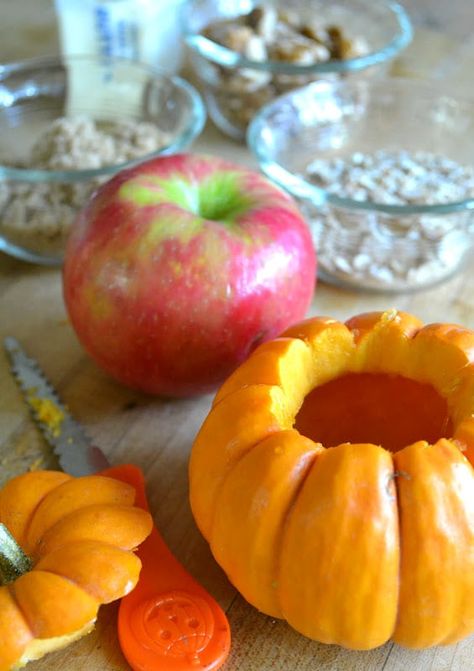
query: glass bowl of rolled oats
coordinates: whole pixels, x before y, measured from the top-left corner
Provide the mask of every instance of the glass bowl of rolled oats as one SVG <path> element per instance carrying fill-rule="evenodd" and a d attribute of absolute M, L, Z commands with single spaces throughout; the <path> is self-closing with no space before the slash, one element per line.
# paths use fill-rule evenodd
<path fill-rule="evenodd" d="M 48 265 L 60 265 L 69 229 L 78 211 L 87 201 L 95 189 L 119 170 L 155 156 L 177 152 L 189 146 L 202 130 L 207 115 L 199 93 L 183 79 L 130 60 L 79 56 L 67 58 L 47 58 L 0 65 L 0 251 L 27 261 Z"/>
<path fill-rule="evenodd" d="M 320 280 L 351 288 L 403 292 L 425 288 L 447 279 L 474 259 L 474 101 L 459 99 L 442 91 L 436 82 L 384 78 L 362 81 L 316 82 L 284 95 L 261 109 L 249 127 L 248 142 L 264 173 L 292 194 L 298 201 L 310 227 L 318 255 Z"/>
<path fill-rule="evenodd" d="M 283 93 L 318 79 L 334 79 L 369 76 L 382 73 L 391 61 L 410 42 L 412 35 L 411 23 L 403 7 L 389 0 L 186 0 L 183 9 L 183 32 L 191 54 L 191 60 L 211 118 L 222 131 L 237 140 L 243 140 L 248 124 L 258 109 Z"/>

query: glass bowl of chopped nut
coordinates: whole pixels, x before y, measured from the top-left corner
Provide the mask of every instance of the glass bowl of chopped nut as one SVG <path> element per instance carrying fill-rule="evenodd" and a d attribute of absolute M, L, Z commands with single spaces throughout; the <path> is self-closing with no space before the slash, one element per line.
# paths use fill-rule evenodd
<path fill-rule="evenodd" d="M 187 0 L 183 7 L 183 33 L 190 50 L 192 63 L 205 98 L 210 117 L 223 132 L 237 140 L 243 140 L 248 124 L 258 109 L 279 95 L 318 79 L 326 80 L 376 75 L 386 70 L 389 63 L 410 42 L 412 35 L 411 23 L 403 8 L 390 0 L 227 0 Z"/>
<path fill-rule="evenodd" d="M 47 58 L 0 65 L 0 251 L 27 261 L 48 265 L 60 265 L 69 228 L 77 213 L 96 188 L 118 171 L 146 159 L 183 150 L 198 136 L 204 125 L 206 114 L 200 94 L 183 79 L 130 60 L 79 56 L 67 58 Z"/>
<path fill-rule="evenodd" d="M 264 173 L 296 197 L 309 224 L 318 254 L 319 274 L 321 280 L 352 288 L 402 292 L 425 288 L 448 278 L 474 257 L 474 101 L 458 99 L 440 90 L 437 82 L 389 78 L 363 81 L 316 82 L 284 95 L 262 108 L 249 127 L 248 142 Z"/>

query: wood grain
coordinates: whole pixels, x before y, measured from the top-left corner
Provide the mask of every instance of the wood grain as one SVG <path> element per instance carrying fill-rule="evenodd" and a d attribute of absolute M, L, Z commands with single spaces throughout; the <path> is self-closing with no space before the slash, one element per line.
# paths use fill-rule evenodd
<path fill-rule="evenodd" d="M 390 643 L 371 652 L 349 652 L 335 646 L 321 645 L 300 636 L 284 623 L 258 613 L 237 594 L 215 562 L 193 521 L 188 502 L 187 462 L 192 441 L 211 404 L 211 396 L 179 401 L 161 400 L 136 393 L 114 383 L 85 356 L 68 322 L 62 300 L 60 270 L 30 266 L 0 254 L 0 337 L 13 334 L 36 357 L 74 414 L 86 427 L 93 440 L 103 448 L 112 462 L 134 461 L 146 472 L 150 505 L 156 522 L 173 552 L 193 575 L 212 592 L 229 615 L 234 643 L 225 671 L 467 671 L 474 669 L 474 636 L 457 645 L 420 652 L 404 650 Z M 344 319 L 358 312 L 394 307 L 410 311 L 427 321 L 450 321 L 474 328 L 474 278 L 471 269 L 428 291 L 404 295 L 357 293 L 320 284 L 310 312 Z M 0 485 L 9 478 L 30 468 L 56 467 L 55 461 L 32 423 L 8 369 L 5 353 L 0 352 Z M 468 38 L 459 43 L 448 34 L 421 27 L 416 40 L 397 65 L 399 71 L 414 77 L 445 76 L 447 72 L 458 87 L 471 81 L 474 47 Z M 103 607 L 96 631 L 73 645 L 28 666 L 31 671 L 59 669 L 66 671 L 122 671 L 128 668 L 118 645 L 115 626 L 117 606 Z M 50 1 L 35 0 L 35 10 L 48 9 L 37 21 L 25 8 L 25 2 L 1 4 L 2 14 L 7 12 L 7 19 L 0 27 L 0 59 L 39 54 L 56 48 L 53 24 L 45 31 L 45 17 L 52 17 Z M 209 125 L 194 149 L 220 154 L 251 165 L 255 165 L 246 148 L 227 140 Z M 421 1 L 407 3 L 415 9 L 418 23 L 433 24 L 437 4 L 445 11 L 445 3 Z M 461 3 L 465 11 L 457 24 L 452 16 L 449 29 L 459 35 L 467 19 L 470 0 Z"/>

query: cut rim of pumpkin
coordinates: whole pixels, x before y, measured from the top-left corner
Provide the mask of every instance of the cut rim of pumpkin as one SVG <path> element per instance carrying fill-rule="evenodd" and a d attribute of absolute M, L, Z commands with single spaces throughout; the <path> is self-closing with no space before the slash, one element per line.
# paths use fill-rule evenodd
<path fill-rule="evenodd" d="M 327 447 L 348 443 L 369 443 L 379 445 L 393 452 L 421 440 L 433 444 L 440 438 L 453 439 L 463 451 L 474 451 L 474 333 L 455 325 L 435 324 L 426 326 L 414 316 L 394 309 L 381 313 L 367 313 L 348 320 L 345 324 L 328 317 L 311 318 L 290 328 L 279 338 L 261 345 L 225 382 L 215 397 L 214 407 L 240 389 L 260 385 L 278 387 L 283 391 L 285 413 L 275 413 L 283 431 L 294 428 L 307 437 Z"/>
<path fill-rule="evenodd" d="M 89 622 L 81 628 L 66 635 L 43 639 L 36 638 L 30 641 L 26 647 L 20 659 L 16 664 L 14 668 L 19 669 L 32 661 L 37 660 L 50 653 L 64 648 L 77 641 L 81 638 L 91 633 L 95 626 L 96 618 L 93 621 Z"/>
<path fill-rule="evenodd" d="M 250 356 L 224 383 L 215 396 L 212 408 L 194 442 L 189 464 L 192 511 L 205 538 L 210 538 L 214 514 L 213 504 L 228 474 L 243 456 L 271 434 L 295 429 L 303 440 L 312 440 L 315 446 L 330 447 L 350 444 L 375 444 L 387 451 L 401 452 L 412 444 L 433 444 L 440 438 L 447 438 L 474 466 L 474 332 L 449 324 L 425 325 L 411 314 L 390 310 L 359 315 L 343 323 L 328 317 L 310 318 L 291 327 L 278 338 L 260 345 Z M 326 420 L 324 436 L 307 426 L 306 415 L 311 419 L 313 400 L 333 385 L 335 390 L 327 400 L 332 409 L 334 425 L 341 424 L 348 393 L 342 389 L 347 380 L 361 384 L 366 393 L 372 383 L 373 408 L 380 407 L 377 391 L 384 383 L 389 397 L 400 392 L 407 393 L 407 403 L 385 408 L 379 421 L 380 432 L 360 434 L 354 418 L 347 425 L 349 431 L 329 435 Z M 410 416 L 421 412 L 413 398 L 420 398 L 423 406 L 433 398 L 441 416 L 434 421 L 429 409 L 421 423 Z M 385 423 L 398 431 L 396 439 L 388 438 Z M 396 412 L 409 414 L 400 427 Z"/>

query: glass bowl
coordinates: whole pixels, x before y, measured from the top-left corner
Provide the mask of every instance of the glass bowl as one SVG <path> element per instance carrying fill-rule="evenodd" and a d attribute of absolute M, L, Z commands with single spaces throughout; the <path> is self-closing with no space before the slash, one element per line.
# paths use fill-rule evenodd
<path fill-rule="evenodd" d="M 189 146 L 202 130 L 206 115 L 204 105 L 198 92 L 184 80 L 139 63 L 122 59 L 79 57 L 37 59 L 0 66 L 0 251 L 24 260 L 47 265 L 60 265 L 70 224 L 95 189 L 119 170 L 143 160 L 179 151 Z"/>
<path fill-rule="evenodd" d="M 191 61 L 205 98 L 210 117 L 223 132 L 237 140 L 243 139 L 249 122 L 259 108 L 279 95 L 318 79 L 335 79 L 366 76 L 383 73 L 392 59 L 407 46 L 412 37 L 411 22 L 402 7 L 388 0 L 272 0 L 265 2 L 250 0 L 187 0 L 183 6 L 183 32 L 191 53 Z M 249 29 L 247 25 L 236 31 L 235 26 L 220 32 L 222 39 L 209 35 L 208 27 L 223 21 L 232 21 L 247 15 L 258 7 L 265 7 L 275 15 L 288 17 L 296 26 L 295 17 L 303 22 L 297 30 L 315 36 L 308 39 L 302 34 L 288 34 L 286 25 L 266 20 Z M 325 29 L 331 27 L 344 32 L 344 59 L 337 58 L 324 44 L 335 45 L 336 34 Z M 233 49 L 223 46 L 223 42 L 234 45 Z"/>
<path fill-rule="evenodd" d="M 251 123 L 248 132 L 248 143 L 263 172 L 297 199 L 310 227 L 318 254 L 320 279 L 347 287 L 399 292 L 420 289 L 446 279 L 459 269 L 472 255 L 474 236 L 474 102 L 456 99 L 440 92 L 436 83 L 388 78 L 366 81 L 316 82 L 280 97 L 263 108 Z"/>

